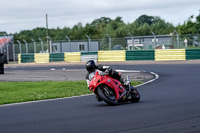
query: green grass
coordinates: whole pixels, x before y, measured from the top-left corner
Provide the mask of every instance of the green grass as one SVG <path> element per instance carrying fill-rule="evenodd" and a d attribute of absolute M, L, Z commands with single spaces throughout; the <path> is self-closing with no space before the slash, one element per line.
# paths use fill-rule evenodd
<path fill-rule="evenodd" d="M 4 104 L 15 103 L 30 101 L 42 100 L 47 99 L 61 98 L 66 97 L 76 96 L 94 93 L 90 91 L 89 91 L 86 84 L 86 81 L 42 81 L 38 82 L 0 82 L 0 105 Z M 131 83 L 134 85 L 140 84 L 143 82 L 139 82 L 136 81 Z"/>

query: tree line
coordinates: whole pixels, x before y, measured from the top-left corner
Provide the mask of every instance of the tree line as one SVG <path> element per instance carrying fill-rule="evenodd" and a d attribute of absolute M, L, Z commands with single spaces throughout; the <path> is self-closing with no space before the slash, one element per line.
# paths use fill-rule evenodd
<path fill-rule="evenodd" d="M 171 23 L 167 22 L 163 19 L 157 16 L 155 16 L 141 15 L 141 16 L 137 18 L 134 22 L 126 24 L 122 19 L 122 17 L 117 17 L 113 19 L 106 17 L 102 17 L 94 20 L 90 23 L 85 24 L 84 26 L 80 21 L 77 25 L 76 23 L 72 28 L 67 27 L 61 28 L 57 27 L 59 28 L 48 29 L 48 33 L 51 40 L 66 40 L 66 36 L 67 36 L 72 40 L 86 39 L 86 35 L 88 35 L 91 39 L 95 39 L 106 38 L 107 33 L 112 38 L 120 38 L 128 36 L 130 32 L 133 36 L 137 36 L 152 35 L 151 31 L 158 35 L 164 35 L 172 33 L 175 29 L 180 35 L 191 34 L 200 34 L 200 15 L 196 16 L 196 17 L 193 15 L 188 18 L 188 20 L 184 21 L 184 23 L 177 26 L 175 26 Z M 32 42 L 31 39 L 38 40 L 38 38 L 41 38 L 42 40 L 46 40 L 46 28 L 37 27 L 37 28 L 30 30 L 23 30 L 18 33 L 14 33 L 14 40 L 16 43 L 16 40 L 22 41 L 24 39 L 28 42 Z M 5 32 L 0 32 L 0 34 L 8 34 Z"/>

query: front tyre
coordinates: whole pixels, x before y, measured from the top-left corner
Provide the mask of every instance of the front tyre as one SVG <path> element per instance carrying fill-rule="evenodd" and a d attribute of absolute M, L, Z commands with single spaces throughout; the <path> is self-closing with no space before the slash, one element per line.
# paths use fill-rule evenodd
<path fill-rule="evenodd" d="M 117 105 L 118 104 L 118 100 L 116 98 L 114 91 L 110 88 L 106 86 L 101 86 L 103 87 L 99 87 L 97 91 L 100 98 L 106 102 L 107 104 L 112 105 Z"/>
<path fill-rule="evenodd" d="M 136 90 L 138 89 L 133 89 L 135 90 L 132 90 L 130 94 L 131 94 L 131 102 L 134 103 L 139 102 L 140 98 L 140 95 L 138 91 Z"/>

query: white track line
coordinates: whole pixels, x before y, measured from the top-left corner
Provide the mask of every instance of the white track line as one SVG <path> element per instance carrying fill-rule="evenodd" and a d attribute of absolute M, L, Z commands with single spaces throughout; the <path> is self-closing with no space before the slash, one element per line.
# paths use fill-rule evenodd
<path fill-rule="evenodd" d="M 4 107 L 16 105 L 20 105 L 32 103 L 36 103 L 43 102 L 52 101 L 61 100 L 75 98 L 87 96 L 93 95 L 95 94 L 89 94 L 85 95 L 78 96 L 66 97 L 62 98 L 50 99 L 44 100 L 30 101 L 26 102 L 16 103 L 10 104 L 0 105 L 0 107 Z M 152 82 L 159 78 L 159 75 L 153 72 L 149 72 L 155 76 L 155 78 L 142 84 L 136 86 L 134 87 L 139 87 Z M 142 72 L 147 72 L 145 71 L 141 71 L 127 70 L 117 70 L 115 71 L 122 72 L 139 72 L 137 73 Z"/>
<path fill-rule="evenodd" d="M 154 75 L 156 77 L 153 79 L 143 83 L 133 87 L 139 87 L 152 82 L 159 78 L 159 75 L 153 72 L 148 72 Z M 145 72 L 147 71 L 142 71 L 128 70 L 115 70 L 118 72 L 135 72 L 136 73 Z"/>
<path fill-rule="evenodd" d="M 0 105 L 0 107 L 12 106 L 15 105 L 20 105 L 32 103 L 36 103 L 43 102 L 52 101 L 61 100 L 75 98 L 79 97 L 83 97 L 91 95 L 95 95 L 93 94 L 88 94 L 84 95 L 76 96 L 69 97 L 59 98 L 51 99 L 43 100 L 31 101 L 18 103 L 14 103 L 10 104 Z"/>
<path fill-rule="evenodd" d="M 115 70 L 118 72 L 133 72 L 137 73 L 141 72 L 145 72 L 146 71 L 141 71 L 129 70 Z"/>
<path fill-rule="evenodd" d="M 140 84 L 134 87 L 139 87 L 152 82 L 159 78 L 159 75 L 153 72 L 149 72 L 155 76 L 155 78 L 151 80 L 144 83 Z"/>

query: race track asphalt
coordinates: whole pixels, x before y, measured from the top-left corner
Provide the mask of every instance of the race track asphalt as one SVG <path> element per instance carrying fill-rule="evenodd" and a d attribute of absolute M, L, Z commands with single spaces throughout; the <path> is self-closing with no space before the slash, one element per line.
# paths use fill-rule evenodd
<path fill-rule="evenodd" d="M 140 87 L 138 89 L 141 95 L 141 101 L 138 103 L 128 103 L 116 106 L 109 106 L 103 102 L 97 102 L 94 97 L 94 95 L 56 100 L 23 104 L 10 105 L 0 106 L 0 133 L 80 133 L 113 133 L 111 132 L 120 133 L 195 133 L 199 133 L 200 131 L 200 64 L 146 64 L 140 65 L 129 64 L 127 65 L 113 65 L 114 68 L 128 70 L 143 70 L 157 73 L 160 78 L 153 82 Z M 72 66 L 72 68 L 82 69 L 82 66 Z"/>

